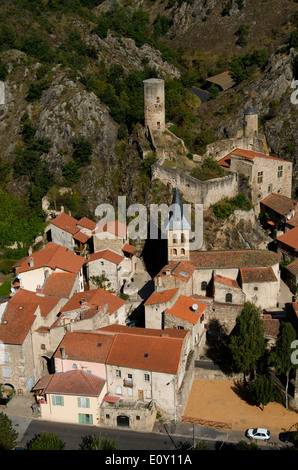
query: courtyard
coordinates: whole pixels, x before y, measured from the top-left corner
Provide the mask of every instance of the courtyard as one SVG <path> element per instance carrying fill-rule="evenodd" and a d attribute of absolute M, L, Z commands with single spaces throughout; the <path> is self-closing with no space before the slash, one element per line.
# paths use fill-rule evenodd
<path fill-rule="evenodd" d="M 249 428 L 262 427 L 269 429 L 272 434 L 278 434 L 284 430 L 288 430 L 298 422 L 298 412 L 287 410 L 282 404 L 274 403 L 269 403 L 262 412 L 261 408 L 251 404 L 239 392 L 238 384 L 231 380 L 211 380 L 195 379 L 184 411 L 184 418 L 187 420 L 191 419 L 198 424 L 202 424 L 240 431 L 244 431 Z"/>

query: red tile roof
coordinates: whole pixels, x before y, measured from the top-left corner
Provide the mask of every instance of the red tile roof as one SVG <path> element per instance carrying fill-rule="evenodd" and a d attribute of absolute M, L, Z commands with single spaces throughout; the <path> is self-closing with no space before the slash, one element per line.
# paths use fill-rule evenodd
<path fill-rule="evenodd" d="M 105 380 L 89 373 L 78 370 L 74 370 L 63 373 L 52 374 L 44 377 L 36 384 L 33 390 L 43 390 L 43 393 L 51 394 L 70 395 L 89 396 L 94 396 L 96 397 L 100 395 L 106 382 Z"/>
<path fill-rule="evenodd" d="M 104 259 L 113 263 L 117 265 L 122 261 L 124 260 L 124 256 L 121 255 L 109 249 L 105 249 L 98 252 L 92 253 L 87 260 L 88 263 L 91 262 L 102 259 Z"/>
<path fill-rule="evenodd" d="M 22 344 L 30 331 L 36 318 L 35 314 L 39 306 L 41 315 L 44 319 L 56 306 L 61 299 L 58 297 L 41 295 L 24 289 L 19 289 L 15 295 L 9 301 L 4 312 L 0 326 L 0 342 L 12 344 Z"/>
<path fill-rule="evenodd" d="M 54 270 L 59 269 L 68 272 L 77 274 L 85 263 L 86 262 L 86 258 L 77 255 L 70 251 L 66 248 L 62 246 L 52 243 L 48 243 L 45 247 L 34 253 L 25 260 L 17 271 L 17 273 L 21 273 L 35 270 L 36 269 L 44 267 L 48 267 Z M 34 262 L 34 266 L 32 267 L 29 266 L 29 260 L 32 258 Z"/>
<path fill-rule="evenodd" d="M 69 215 L 63 212 L 61 214 L 51 221 L 51 224 L 65 231 L 73 234 L 80 230 L 77 226 L 78 220 Z"/>
<path fill-rule="evenodd" d="M 122 237 L 127 233 L 128 227 L 122 223 L 117 220 L 113 221 L 107 222 L 101 225 L 98 225 L 95 230 L 95 233 L 99 233 L 108 232 L 117 236 Z"/>
<path fill-rule="evenodd" d="M 169 302 L 177 293 L 179 289 L 177 288 L 171 288 L 173 289 L 168 289 L 161 291 L 152 293 L 150 297 L 147 300 L 144 305 L 149 305 Z"/>
<path fill-rule="evenodd" d="M 265 329 L 264 334 L 266 336 L 270 336 L 276 338 L 277 338 L 279 331 L 279 327 L 280 323 L 279 319 L 275 319 L 269 318 L 264 317 L 262 320 L 263 320 L 263 324 Z"/>
<path fill-rule="evenodd" d="M 46 281 L 42 290 L 43 293 L 47 295 L 56 295 L 54 296 L 69 298 L 74 287 L 76 281 L 77 275 L 72 273 L 52 273 Z"/>
<path fill-rule="evenodd" d="M 241 289 L 236 280 L 232 279 L 219 275 L 215 275 L 214 278 L 214 282 L 217 283 L 223 284 L 230 287 L 234 288 Z"/>
<path fill-rule="evenodd" d="M 128 244 L 126 244 L 122 247 L 122 251 L 125 252 L 133 254 L 135 253 L 136 247 L 132 245 Z"/>
<path fill-rule="evenodd" d="M 283 244 L 295 249 L 296 250 L 298 250 L 298 226 L 293 228 L 292 229 L 280 236 L 276 238 L 277 241 L 282 243 Z"/>
<path fill-rule="evenodd" d="M 281 215 L 284 216 L 288 215 L 291 211 L 292 210 L 297 206 L 297 201 L 283 195 L 272 193 L 260 202 L 262 204 L 267 207 Z"/>
<path fill-rule="evenodd" d="M 80 242 L 84 244 L 85 243 L 92 237 L 80 231 L 78 232 L 77 233 L 73 235 L 73 239 Z"/>
<path fill-rule="evenodd" d="M 170 275 L 175 277 L 176 279 L 181 280 L 187 282 L 190 278 L 195 270 L 195 266 L 189 262 L 187 261 L 171 261 L 166 265 L 164 266 L 157 276 L 161 277 L 168 276 L 167 271 L 168 270 L 170 271 Z"/>
<path fill-rule="evenodd" d="M 218 251 L 190 251 L 190 262 L 198 269 L 230 268 L 251 267 L 262 267 L 271 266 L 277 264 L 280 258 L 278 254 L 267 250 L 226 250 Z"/>
<path fill-rule="evenodd" d="M 81 301 L 86 300 L 86 305 L 90 308 L 99 307 L 103 307 L 104 305 L 108 305 L 110 315 L 116 311 L 126 303 L 126 301 L 111 293 L 103 289 L 95 289 L 74 294 L 64 306 L 61 310 L 61 313 L 67 312 L 71 311 L 76 310 L 82 307 Z"/>
<path fill-rule="evenodd" d="M 298 258 L 286 266 L 286 269 L 293 274 L 293 275 L 298 276 Z"/>
<path fill-rule="evenodd" d="M 194 326 L 198 322 L 202 314 L 206 308 L 206 305 L 190 297 L 185 296 L 181 294 L 178 299 L 175 303 L 171 309 L 166 309 L 165 312 L 171 315 L 193 324 Z M 193 308 L 195 304 L 196 308 Z"/>
<path fill-rule="evenodd" d="M 231 158 L 234 155 L 246 158 L 250 160 L 252 160 L 257 157 L 260 158 L 275 160 L 287 162 L 290 163 L 288 160 L 282 159 L 268 155 L 248 150 L 237 148 L 224 157 L 218 161 L 218 165 L 229 167 Z"/>
<path fill-rule="evenodd" d="M 148 371 L 153 371 L 171 374 L 177 374 L 180 362 L 183 345 L 183 339 L 164 336 L 154 336 L 142 334 L 128 334 L 122 333 L 116 335 L 107 359 L 107 364 Z M 139 328 L 133 328 L 135 331 Z"/>
<path fill-rule="evenodd" d="M 55 358 L 61 359 L 61 349 L 63 346 L 68 360 L 76 360 L 100 363 L 104 364 L 114 339 L 114 334 L 105 333 L 96 331 L 67 331 L 64 337 L 58 347 L 54 355 Z"/>
<path fill-rule="evenodd" d="M 86 228 L 90 230 L 94 230 L 96 227 L 96 222 L 93 221 L 86 217 L 82 217 L 77 223 L 78 226 Z"/>
<path fill-rule="evenodd" d="M 240 271 L 241 278 L 243 283 L 254 283 L 273 282 L 277 282 L 277 279 L 271 267 L 267 267 L 263 268 L 241 268 Z"/>
<path fill-rule="evenodd" d="M 293 226 L 291 227 L 295 227 L 298 226 L 298 210 L 295 215 L 290 219 L 286 221 L 287 224 Z"/>
<path fill-rule="evenodd" d="M 298 317 L 298 302 L 293 302 L 293 305 L 292 303 L 295 314 L 296 312 L 297 319 Z"/>
<path fill-rule="evenodd" d="M 170 328 L 166 328 L 162 330 L 160 329 L 155 329 L 136 327 L 127 326 L 116 324 L 112 324 L 105 327 L 100 328 L 100 329 L 96 331 L 104 331 L 112 333 L 127 334 L 135 335 L 156 336 L 161 337 L 184 338 L 189 332 L 189 330 L 176 329 Z"/>

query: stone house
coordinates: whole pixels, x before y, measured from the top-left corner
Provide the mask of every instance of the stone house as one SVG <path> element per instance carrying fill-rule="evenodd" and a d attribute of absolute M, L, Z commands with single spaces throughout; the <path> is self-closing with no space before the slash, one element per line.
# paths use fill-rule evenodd
<path fill-rule="evenodd" d="M 63 246 L 74 252 L 79 254 L 86 253 L 87 250 L 90 251 L 92 239 L 92 233 L 96 226 L 96 223 L 86 217 L 78 220 L 64 212 L 62 212 L 59 216 L 52 220 L 50 224 L 51 236 L 51 241 L 56 244 Z"/>
<path fill-rule="evenodd" d="M 290 230 L 276 238 L 277 246 L 277 251 L 281 256 L 283 260 L 295 260 L 298 256 L 298 225 Z"/>
<path fill-rule="evenodd" d="M 286 224 L 294 217 L 297 212 L 298 215 L 298 202 L 284 195 L 271 193 L 264 199 L 260 203 L 260 212 L 268 215 L 270 220 L 268 222 L 271 227 L 273 232 L 278 235 L 278 232 L 286 232 Z"/>
<path fill-rule="evenodd" d="M 171 261 L 160 270 L 160 271 L 154 278 L 155 290 L 160 291 L 171 288 L 179 288 L 181 293 L 185 295 L 191 295 L 193 292 L 193 275 L 195 268 L 192 264 L 186 261 Z"/>
<path fill-rule="evenodd" d="M 59 317 L 52 326 L 52 329 L 57 328 L 64 330 L 68 329 L 72 331 L 77 330 L 94 330 L 111 324 L 118 323 L 125 326 L 126 316 L 126 301 L 111 293 L 103 289 L 97 288 L 99 289 L 90 290 L 74 294 L 65 305 L 61 308 Z"/>
<path fill-rule="evenodd" d="M 266 267 L 248 268 L 241 268 L 239 275 L 239 282 L 245 297 L 245 301 L 252 302 L 263 309 L 277 308 L 278 304 L 278 297 L 280 286 L 280 278 L 276 276 L 271 266 Z"/>
<path fill-rule="evenodd" d="M 267 197 L 270 193 L 281 194 L 291 199 L 292 185 L 292 162 L 282 159 L 254 151 L 237 148 L 218 161 L 218 164 L 229 171 L 244 175 L 246 177 L 251 188 L 251 194 L 252 202 L 256 214 L 260 213 L 260 202 Z"/>
<path fill-rule="evenodd" d="M 80 424 L 98 424 L 100 419 L 99 410 L 100 404 L 106 393 L 106 380 L 81 370 L 72 370 L 70 371 L 48 375 L 38 381 L 33 390 L 35 391 L 37 400 L 40 406 L 41 416 L 42 420 L 67 423 Z"/>
<path fill-rule="evenodd" d="M 110 249 L 119 253 L 123 255 L 122 249 L 124 245 L 129 243 L 128 228 L 129 227 L 117 220 L 113 221 L 107 222 L 103 224 L 98 223 L 96 227 L 93 231 L 93 246 L 94 252 L 100 251 L 104 249 Z"/>
<path fill-rule="evenodd" d="M 113 325 L 104 329 L 106 331 L 117 331 L 106 362 L 107 374 L 107 394 L 110 400 L 120 398 L 123 402 L 131 402 L 131 412 L 133 409 L 133 405 L 140 401 L 148 405 L 153 401 L 164 417 L 172 419 L 177 417 L 178 392 L 182 385 L 188 357 L 191 350 L 191 342 L 189 330 L 169 329 L 162 330 L 142 328 L 122 327 L 118 325 Z M 106 420 L 103 424 L 108 424 Z"/>
<path fill-rule="evenodd" d="M 19 289 L 17 293 L 7 302 L 6 307 L 2 313 L 0 328 L 0 338 L 3 348 L 3 365 L 0 369 L 0 383 L 8 384 L 19 393 L 29 393 L 36 382 L 39 378 L 51 370 L 51 365 L 50 361 L 53 353 L 61 340 L 62 335 L 50 335 L 49 329 L 59 313 L 63 300 L 59 297 L 43 295 L 22 289 Z"/>
<path fill-rule="evenodd" d="M 35 292 L 37 290 L 43 290 L 46 282 L 51 274 L 69 273 L 75 275 L 75 281 L 72 289 L 75 291 L 80 292 L 84 290 L 84 286 L 83 267 L 86 261 L 84 257 L 77 255 L 65 247 L 50 242 L 43 248 L 24 259 L 14 267 L 21 288 Z"/>
<path fill-rule="evenodd" d="M 191 337 L 191 345 L 192 349 L 201 348 L 205 345 L 206 319 L 209 317 L 207 313 L 210 307 L 205 303 L 200 301 L 197 296 L 189 297 L 180 294 L 178 298 L 172 307 L 167 307 L 163 313 L 163 323 L 165 329 L 173 328 L 176 329 L 189 330 Z"/>
<path fill-rule="evenodd" d="M 81 370 L 102 378 L 106 380 L 106 368 L 105 363 L 114 338 L 114 333 L 112 333 L 101 331 L 81 331 L 83 330 L 72 331 L 68 330 L 56 350 L 53 356 L 54 362 L 55 373 L 59 373 L 74 370 Z"/>
<path fill-rule="evenodd" d="M 164 318 L 163 314 L 167 308 L 172 308 L 172 307 L 178 298 L 180 294 L 180 288 L 172 288 L 170 289 L 165 289 L 165 290 L 152 293 L 150 297 L 146 301 L 144 304 L 145 310 L 145 327 L 148 328 L 164 329 L 165 325 L 164 322 Z"/>
<path fill-rule="evenodd" d="M 133 277 L 136 265 L 136 259 L 134 255 L 130 257 L 126 257 L 110 249 L 106 249 L 90 254 L 87 258 L 86 267 L 88 283 L 90 289 L 96 288 L 98 285 L 92 277 L 103 276 L 108 279 L 105 283 L 105 288 L 106 288 L 114 292 L 119 292 L 125 283 L 126 284 Z"/>
<path fill-rule="evenodd" d="M 298 278 L 298 258 L 297 258 L 285 267 L 286 277 L 285 281 L 293 294 L 297 294 Z"/>

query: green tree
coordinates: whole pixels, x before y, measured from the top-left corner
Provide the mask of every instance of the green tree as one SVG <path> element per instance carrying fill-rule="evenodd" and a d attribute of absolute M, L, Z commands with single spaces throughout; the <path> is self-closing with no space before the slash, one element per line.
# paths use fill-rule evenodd
<path fill-rule="evenodd" d="M 92 146 L 89 141 L 82 137 L 82 138 L 77 139 L 74 144 L 74 148 L 73 157 L 76 162 L 81 166 L 85 165 L 90 164 L 91 160 L 92 150 Z"/>
<path fill-rule="evenodd" d="M 291 323 L 287 322 L 281 323 L 279 332 L 274 351 L 271 354 L 270 362 L 275 368 L 277 374 L 285 375 L 286 379 L 285 395 L 286 397 L 286 408 L 288 408 L 288 389 L 290 372 L 295 369 L 297 369 L 297 365 L 292 362 L 291 359 L 292 349 L 291 345 L 296 339 L 296 332 L 294 328 Z"/>
<path fill-rule="evenodd" d="M 262 411 L 264 408 L 270 402 L 275 400 L 276 396 L 276 388 L 272 380 L 268 377 L 264 375 L 259 375 L 254 382 L 251 383 L 249 387 L 251 395 L 257 405 L 262 406 Z"/>
<path fill-rule="evenodd" d="M 49 433 L 45 432 L 40 434 L 36 436 L 31 440 L 27 446 L 27 450 L 65 450 L 65 443 L 63 440 L 53 433 Z"/>
<path fill-rule="evenodd" d="M 5 414 L 1 412 L 0 415 L 0 450 L 13 450 L 16 446 L 17 442 L 18 434 L 13 428 L 12 422 L 11 421 L 6 414 Z"/>
<path fill-rule="evenodd" d="M 117 446 L 115 441 L 111 440 L 108 436 L 96 435 L 83 436 L 81 446 L 81 450 L 117 450 Z"/>
<path fill-rule="evenodd" d="M 251 302 L 246 302 L 242 311 L 236 322 L 235 331 L 231 336 L 229 346 L 235 364 L 238 370 L 244 374 L 244 381 L 246 381 L 246 375 L 253 372 L 256 378 L 256 372 L 261 359 L 265 356 L 266 348 L 266 344 L 264 336 L 263 324 L 261 318 L 261 309 Z"/>

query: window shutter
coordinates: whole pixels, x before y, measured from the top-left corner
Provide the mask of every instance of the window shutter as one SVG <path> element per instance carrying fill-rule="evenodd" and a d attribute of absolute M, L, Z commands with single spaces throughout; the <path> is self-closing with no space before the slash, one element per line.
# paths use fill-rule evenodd
<path fill-rule="evenodd" d="M 79 407 L 81 407 L 81 398 L 79 397 L 77 398 L 78 406 Z"/>
<path fill-rule="evenodd" d="M 89 408 L 90 408 L 90 399 L 88 398 L 86 398 L 86 407 Z"/>

